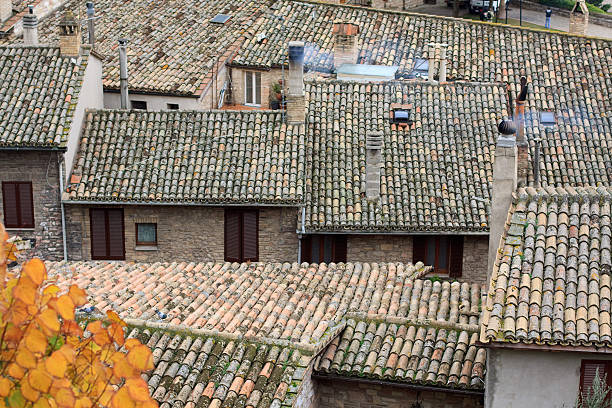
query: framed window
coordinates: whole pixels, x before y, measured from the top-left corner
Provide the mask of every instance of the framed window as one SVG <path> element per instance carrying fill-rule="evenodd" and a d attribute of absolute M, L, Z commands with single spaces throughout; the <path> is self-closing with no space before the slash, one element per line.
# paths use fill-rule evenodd
<path fill-rule="evenodd" d="M 170 110 L 178 110 L 179 108 L 179 104 L 177 103 L 168 103 L 167 105 L 167 109 Z"/>
<path fill-rule="evenodd" d="M 224 249 L 226 261 L 235 262 L 258 261 L 258 211 L 250 209 L 226 209 L 225 214 L 225 224 Z"/>
<path fill-rule="evenodd" d="M 157 223 L 136 223 L 136 246 L 157 246 Z"/>
<path fill-rule="evenodd" d="M 125 260 L 124 229 L 123 209 L 110 208 L 90 208 L 91 255 L 93 260 Z"/>
<path fill-rule="evenodd" d="M 607 386 L 612 387 L 612 361 L 604 360 L 582 360 L 581 364 L 580 379 L 580 393 L 586 394 L 592 387 L 596 375 L 599 375 L 599 378 L 603 380 L 605 376 Z"/>
<path fill-rule="evenodd" d="M 347 261 L 347 237 L 344 235 L 305 235 L 301 241 L 301 261 L 311 263 L 329 263 L 333 262 L 338 263 Z"/>
<path fill-rule="evenodd" d="M 34 228 L 34 215 L 32 191 L 32 182 L 16 182 L 2 182 L 3 212 L 4 210 L 4 223 L 6 228 Z"/>
<path fill-rule="evenodd" d="M 133 100 L 132 102 L 131 100 L 131 105 L 132 109 L 137 110 L 147 110 L 147 102 L 145 101 L 139 101 Z"/>
<path fill-rule="evenodd" d="M 261 105 L 261 73 L 256 71 L 246 71 L 245 74 L 245 104 L 248 105 L 258 106 Z"/>
<path fill-rule="evenodd" d="M 433 266 L 435 274 L 446 275 L 450 277 L 462 277 L 463 249 L 463 236 L 447 236 L 443 235 L 433 236 L 414 236 L 413 241 L 413 263 L 420 261 L 429 266 Z"/>

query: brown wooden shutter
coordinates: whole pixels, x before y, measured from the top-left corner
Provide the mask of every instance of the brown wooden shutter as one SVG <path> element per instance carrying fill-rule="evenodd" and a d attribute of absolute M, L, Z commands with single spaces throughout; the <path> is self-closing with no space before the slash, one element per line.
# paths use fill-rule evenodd
<path fill-rule="evenodd" d="M 258 261 L 258 211 L 243 211 L 242 252 L 242 261 Z"/>
<path fill-rule="evenodd" d="M 304 235 L 301 240 L 301 262 L 313 263 L 312 262 L 312 236 L 310 235 Z"/>
<path fill-rule="evenodd" d="M 346 235 L 336 235 L 334 238 L 334 253 L 333 262 L 347 262 L 347 239 Z"/>
<path fill-rule="evenodd" d="M 107 253 L 107 239 L 106 216 L 104 209 L 94 209 L 90 209 L 91 253 L 92 259 L 106 259 Z"/>
<path fill-rule="evenodd" d="M 413 264 L 420 261 L 425 263 L 426 259 L 427 243 L 427 238 L 424 236 L 414 236 L 412 240 L 413 242 L 413 251 L 412 262 Z"/>
<path fill-rule="evenodd" d="M 225 210 L 225 223 L 224 244 L 225 260 L 231 262 L 241 262 L 241 227 L 242 221 L 240 212 L 235 210 Z"/>
<path fill-rule="evenodd" d="M 449 276 L 454 278 L 458 278 L 462 276 L 463 254 L 463 244 L 464 240 L 463 236 L 453 236 L 449 238 L 450 249 L 449 264 Z"/>
<path fill-rule="evenodd" d="M 15 228 L 19 227 L 19 223 L 17 201 L 17 184 L 9 182 L 3 182 L 2 185 L 3 202 L 5 228 Z"/>
<path fill-rule="evenodd" d="M 20 227 L 25 228 L 34 228 L 33 200 L 32 197 L 32 186 L 31 182 L 21 182 L 17 184 L 19 196 Z"/>
<path fill-rule="evenodd" d="M 592 386 L 597 372 L 601 378 L 607 377 L 608 382 L 610 382 L 610 374 L 608 368 L 610 363 L 606 361 L 588 360 L 583 360 L 581 366 L 580 391 L 582 393 L 587 393 Z"/>
<path fill-rule="evenodd" d="M 107 216 L 108 236 L 108 250 L 107 259 L 120 260 L 125 259 L 124 242 L 124 230 L 123 209 L 106 209 Z"/>

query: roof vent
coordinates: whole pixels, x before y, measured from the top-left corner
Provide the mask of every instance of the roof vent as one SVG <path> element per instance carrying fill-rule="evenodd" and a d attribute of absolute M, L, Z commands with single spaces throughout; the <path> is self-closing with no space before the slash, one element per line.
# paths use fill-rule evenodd
<path fill-rule="evenodd" d="M 554 112 L 540 112 L 540 122 L 542 126 L 547 127 L 554 127 L 556 123 Z"/>
<path fill-rule="evenodd" d="M 380 188 L 381 160 L 382 156 L 381 152 L 383 147 L 383 133 L 380 131 L 371 131 L 366 133 L 366 197 L 368 201 L 377 202 L 380 197 Z"/>
<path fill-rule="evenodd" d="M 214 18 L 209 21 L 212 23 L 221 24 L 225 24 L 231 17 L 231 15 L 225 14 L 217 14 Z"/>

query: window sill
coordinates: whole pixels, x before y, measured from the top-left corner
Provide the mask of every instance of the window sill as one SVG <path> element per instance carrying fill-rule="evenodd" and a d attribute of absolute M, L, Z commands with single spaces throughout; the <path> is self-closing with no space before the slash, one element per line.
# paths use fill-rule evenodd
<path fill-rule="evenodd" d="M 135 251 L 156 251 L 158 250 L 158 246 L 156 245 L 139 245 L 134 248 Z"/>
<path fill-rule="evenodd" d="M 8 232 L 13 231 L 33 232 L 35 231 L 35 228 L 8 228 L 8 227 L 4 229 Z"/>
<path fill-rule="evenodd" d="M 249 103 L 245 103 L 244 105 L 249 107 L 260 108 L 261 108 L 261 104 L 255 104 Z"/>

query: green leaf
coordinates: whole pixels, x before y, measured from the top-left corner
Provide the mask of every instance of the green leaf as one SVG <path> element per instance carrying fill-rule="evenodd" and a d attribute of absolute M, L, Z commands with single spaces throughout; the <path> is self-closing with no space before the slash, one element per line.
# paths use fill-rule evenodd
<path fill-rule="evenodd" d="M 26 403 L 26 401 L 21 393 L 20 389 L 14 389 L 13 391 L 6 400 L 9 407 L 14 408 L 24 408 Z"/>
<path fill-rule="evenodd" d="M 64 344 L 64 340 L 63 336 L 57 335 L 49 338 L 49 346 L 52 352 L 57 350 Z"/>

